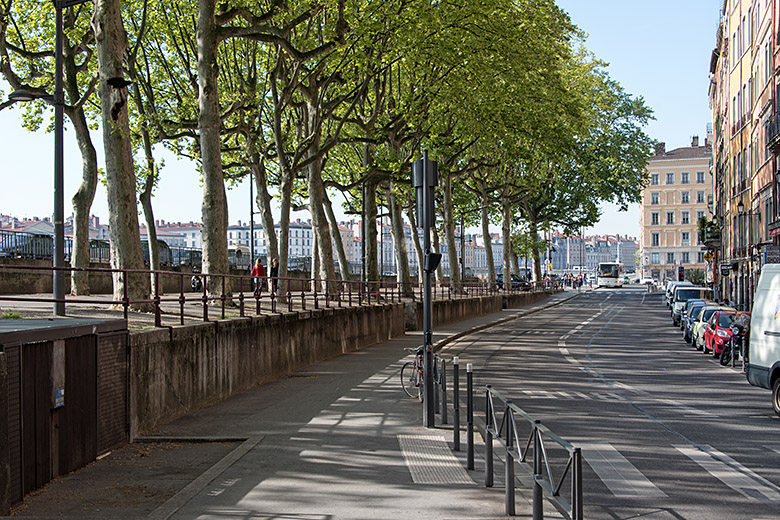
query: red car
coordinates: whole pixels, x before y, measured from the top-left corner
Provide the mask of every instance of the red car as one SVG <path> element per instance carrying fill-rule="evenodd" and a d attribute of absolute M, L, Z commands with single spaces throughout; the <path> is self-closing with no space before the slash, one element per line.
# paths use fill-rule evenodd
<path fill-rule="evenodd" d="M 731 327 L 737 314 L 737 311 L 725 310 L 719 310 L 712 314 L 704 331 L 704 353 L 712 351 L 713 357 L 719 357 L 724 347 L 730 339 L 732 334 Z"/>

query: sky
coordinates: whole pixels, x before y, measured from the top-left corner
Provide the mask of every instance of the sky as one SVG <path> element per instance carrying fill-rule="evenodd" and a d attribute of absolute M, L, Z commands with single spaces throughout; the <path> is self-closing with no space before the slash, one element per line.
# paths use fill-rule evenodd
<path fill-rule="evenodd" d="M 709 59 L 714 47 L 721 0 L 654 0 L 650 2 L 635 0 L 557 0 L 558 4 L 587 35 L 586 46 L 600 59 L 607 62 L 610 75 L 632 96 L 642 96 L 656 117 L 645 130 L 651 138 L 665 142 L 667 150 L 690 145 L 692 136 L 699 135 L 702 143 L 712 116 L 708 103 Z M 0 213 L 29 218 L 51 216 L 53 209 L 53 134 L 43 132 L 29 133 L 21 127 L 21 107 L 0 110 Z M 196 168 L 191 162 L 158 152 L 166 160 L 153 201 L 155 219 L 176 222 L 200 221 L 202 189 Z M 586 230 L 586 234 L 617 234 L 639 237 L 639 205 L 630 207 L 628 212 L 619 212 L 615 205 L 604 205 L 600 222 Z M 71 198 L 80 185 L 81 171 L 80 154 L 66 117 L 65 144 L 65 215 L 72 214 Z M 248 181 L 228 190 L 229 222 L 249 221 L 250 199 Z M 105 223 L 109 222 L 105 188 L 100 184 L 91 211 Z M 102 135 L 96 131 L 93 137 L 102 164 Z M 0 83 L 0 99 L 6 99 L 9 90 L 7 85 Z M 292 218 L 308 219 L 308 212 L 293 213 Z"/>

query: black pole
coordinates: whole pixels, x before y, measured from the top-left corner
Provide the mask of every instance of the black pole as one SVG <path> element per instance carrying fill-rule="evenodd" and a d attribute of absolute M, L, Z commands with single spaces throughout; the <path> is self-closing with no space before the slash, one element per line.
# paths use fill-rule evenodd
<path fill-rule="evenodd" d="M 474 470 L 474 442 L 473 419 L 473 379 L 472 364 L 468 363 L 466 368 L 467 376 L 467 470 Z"/>
<path fill-rule="evenodd" d="M 424 269 L 424 303 L 423 307 L 424 313 L 424 339 L 425 351 L 424 362 L 425 374 L 424 378 L 425 386 L 425 406 L 424 427 L 433 428 L 435 424 L 433 373 L 432 328 L 432 297 L 431 274 L 430 269 Z M 430 175 L 427 149 L 423 155 L 423 189 L 422 193 L 423 205 L 424 250 L 426 258 L 430 257 L 431 251 L 430 229 L 432 224 L 431 219 L 433 213 L 430 209 L 432 205 L 430 185 Z"/>
<path fill-rule="evenodd" d="M 63 132 L 64 128 L 63 85 L 62 77 L 63 73 L 63 8 L 60 0 L 55 0 L 56 19 L 55 24 L 55 83 L 54 98 L 55 120 L 54 195 L 54 205 L 53 218 L 54 230 L 53 279 L 54 315 L 65 316 L 64 271 L 64 211 L 64 171 Z M 128 284 L 127 279 L 123 283 Z"/>
<path fill-rule="evenodd" d="M 254 239 L 254 224 L 253 220 L 254 214 L 254 207 L 253 184 L 253 173 L 250 169 L 249 185 L 250 183 L 250 240 L 250 261 L 251 259 L 250 271 L 255 262 Z M 270 264 L 269 267 L 270 270 Z"/>
<path fill-rule="evenodd" d="M 453 404 L 454 408 L 453 431 L 453 447 L 454 451 L 460 451 L 460 419 L 459 396 L 459 359 L 456 355 L 453 360 L 453 385 L 454 383 L 453 392 Z"/>

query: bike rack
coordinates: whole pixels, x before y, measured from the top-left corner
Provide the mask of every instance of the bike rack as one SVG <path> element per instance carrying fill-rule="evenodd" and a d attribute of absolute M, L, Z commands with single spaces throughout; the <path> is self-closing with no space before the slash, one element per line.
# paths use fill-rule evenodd
<path fill-rule="evenodd" d="M 496 439 L 505 449 L 505 478 L 506 482 L 505 507 L 506 515 L 515 515 L 515 484 L 514 471 L 516 463 L 533 478 L 533 520 L 543 520 L 543 499 L 545 498 L 568 520 L 583 520 L 582 461 L 581 450 L 560 437 L 536 420 L 489 385 L 486 388 L 485 487 L 493 487 L 493 443 Z M 565 464 L 557 479 L 554 477 L 552 454 L 555 444 L 566 452 Z M 531 425 L 527 436 L 520 437 L 520 426 Z M 563 496 L 564 486 L 568 482 L 569 500 Z M 521 439 L 525 439 L 525 444 L 521 443 Z M 496 404 L 503 408 L 497 409 Z"/>

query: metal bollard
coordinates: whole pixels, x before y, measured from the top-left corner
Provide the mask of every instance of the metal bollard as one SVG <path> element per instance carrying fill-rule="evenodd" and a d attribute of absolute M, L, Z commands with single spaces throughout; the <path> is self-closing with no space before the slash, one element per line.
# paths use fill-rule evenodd
<path fill-rule="evenodd" d="M 543 509 L 543 490 L 539 482 L 542 475 L 541 444 L 540 435 L 538 428 L 541 421 L 535 419 L 533 427 L 533 444 L 534 448 L 533 471 L 534 476 L 533 491 L 533 502 L 532 506 L 533 514 L 533 520 L 543 520 L 544 516 Z"/>
<path fill-rule="evenodd" d="M 454 412 L 453 435 L 453 447 L 454 451 L 460 451 L 460 420 L 459 397 L 459 359 L 456 355 L 453 360 L 453 375 L 454 381 L 453 400 Z"/>
<path fill-rule="evenodd" d="M 440 397 L 441 389 L 440 378 L 439 365 L 440 367 L 439 358 L 435 355 L 433 359 L 434 365 L 434 372 L 433 370 L 434 378 L 434 413 L 439 415 L 440 411 Z"/>
<path fill-rule="evenodd" d="M 442 424 L 448 424 L 447 396 L 447 388 L 446 367 L 446 363 L 443 358 L 441 361 L 441 373 L 440 377 L 441 381 L 440 385 L 441 387 L 441 418 Z"/>
<path fill-rule="evenodd" d="M 583 501 L 582 478 L 582 459 L 581 450 L 579 447 L 575 447 L 572 455 L 573 461 L 573 480 L 574 482 L 572 492 L 572 504 L 573 520 L 583 520 Z"/>
<path fill-rule="evenodd" d="M 467 470 L 474 470 L 474 442 L 473 419 L 473 371 L 472 364 L 468 363 L 466 368 L 467 374 Z"/>
<path fill-rule="evenodd" d="M 496 426 L 493 422 L 493 416 L 494 416 L 490 394 L 491 385 L 486 385 L 486 396 L 485 411 L 486 415 L 485 440 L 485 487 L 492 487 L 494 483 L 493 450 L 493 430 Z"/>
<path fill-rule="evenodd" d="M 513 444 L 514 440 L 513 421 L 513 414 L 511 408 L 511 401 L 506 401 L 507 411 L 506 457 L 505 464 L 505 513 L 510 516 L 515 516 L 515 490 L 514 467 L 514 449 Z"/>

